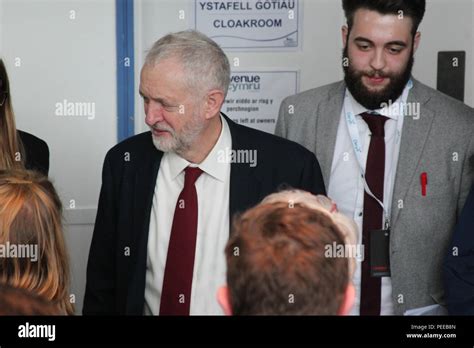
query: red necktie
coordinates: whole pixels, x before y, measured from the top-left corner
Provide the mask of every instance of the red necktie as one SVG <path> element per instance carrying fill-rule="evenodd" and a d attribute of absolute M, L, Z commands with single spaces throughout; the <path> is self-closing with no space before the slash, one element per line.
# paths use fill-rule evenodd
<path fill-rule="evenodd" d="M 383 210 L 376 200 L 365 192 L 364 197 L 363 222 L 363 229 L 362 242 L 364 246 L 364 253 L 365 257 L 362 263 L 361 288 L 360 315 L 380 315 L 381 287 L 381 278 L 377 277 L 371 277 L 370 272 L 370 231 L 383 228 Z M 384 125 L 388 118 L 384 116 L 364 113 L 361 116 L 368 125 L 372 134 L 367 158 L 365 178 L 368 186 L 373 194 L 383 203 L 384 189 L 385 150 Z"/>
<path fill-rule="evenodd" d="M 160 303 L 160 315 L 189 315 L 190 309 L 190 302 L 194 262 L 197 231 L 198 215 L 198 205 L 196 189 L 194 184 L 203 171 L 199 168 L 187 167 L 185 170 L 185 180 L 184 187 L 179 196 L 176 205 L 171 232 L 165 269 L 164 278 Z"/>

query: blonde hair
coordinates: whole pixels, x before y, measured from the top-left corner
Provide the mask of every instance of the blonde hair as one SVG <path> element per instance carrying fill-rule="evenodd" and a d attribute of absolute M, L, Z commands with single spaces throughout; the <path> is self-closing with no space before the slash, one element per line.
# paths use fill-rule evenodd
<path fill-rule="evenodd" d="M 36 246 L 37 254 L 36 260 L 30 257 L 12 257 L 0 258 L 0 282 L 18 288 L 26 289 L 58 305 L 64 314 L 74 314 L 74 307 L 69 300 L 69 264 L 62 227 L 62 205 L 52 183 L 45 177 L 38 173 L 31 171 L 8 171 L 0 170 L 0 244 L 18 246 L 29 245 Z"/>
<path fill-rule="evenodd" d="M 343 234 L 346 245 L 355 246 L 358 241 L 358 228 L 354 221 L 343 214 L 337 211 L 337 206 L 328 197 L 320 195 L 316 196 L 308 192 L 295 189 L 293 189 L 271 194 L 269 196 L 265 197 L 261 204 L 284 202 L 288 204 L 300 204 L 312 209 L 318 210 L 330 218 Z M 349 260 L 349 277 L 352 278 L 355 270 L 355 258 L 351 257 Z"/>
<path fill-rule="evenodd" d="M 5 66 L 1 58 L 0 60 L 0 100 L 3 99 L 3 94 L 6 93 L 6 98 L 4 104 L 0 108 L 0 169 L 24 169 L 25 161 L 25 153 L 23 145 L 17 133 L 10 92 L 9 81 Z"/>

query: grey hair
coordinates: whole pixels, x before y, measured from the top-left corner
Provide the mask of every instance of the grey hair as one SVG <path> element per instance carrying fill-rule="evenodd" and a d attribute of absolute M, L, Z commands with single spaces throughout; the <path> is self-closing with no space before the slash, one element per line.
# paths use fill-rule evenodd
<path fill-rule="evenodd" d="M 156 41 L 148 53 L 145 59 L 145 65 L 152 66 L 167 58 L 175 58 L 179 59 L 186 73 L 187 77 L 186 83 L 190 89 L 196 93 L 206 92 L 212 89 L 218 89 L 224 92 L 224 97 L 227 93 L 230 81 L 230 66 L 228 58 L 218 44 L 200 32 L 193 30 L 184 31 L 168 34 Z"/>

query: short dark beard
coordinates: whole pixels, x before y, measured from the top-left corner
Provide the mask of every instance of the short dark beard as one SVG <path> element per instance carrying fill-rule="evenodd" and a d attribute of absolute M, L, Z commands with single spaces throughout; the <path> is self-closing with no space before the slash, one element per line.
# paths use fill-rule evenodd
<path fill-rule="evenodd" d="M 403 91 L 411 76 L 412 70 L 414 64 L 413 45 L 410 54 L 410 58 L 404 71 L 400 74 L 385 74 L 380 71 L 373 71 L 369 73 L 357 71 L 353 70 L 351 63 L 348 56 L 348 42 L 343 51 L 343 61 L 348 61 L 348 65 L 343 64 L 344 72 L 345 76 L 344 80 L 348 89 L 357 102 L 358 102 L 369 110 L 376 110 L 382 108 L 385 103 L 394 102 L 399 98 Z M 369 91 L 362 81 L 362 76 L 367 76 L 372 77 L 376 75 L 381 77 L 390 78 L 389 84 L 382 90 L 378 92 Z"/>

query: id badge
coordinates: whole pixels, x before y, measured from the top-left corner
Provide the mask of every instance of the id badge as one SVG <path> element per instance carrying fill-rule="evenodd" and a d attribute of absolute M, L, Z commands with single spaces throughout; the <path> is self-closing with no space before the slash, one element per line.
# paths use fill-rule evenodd
<path fill-rule="evenodd" d="M 385 229 L 381 230 L 374 230 L 370 231 L 370 273 L 372 277 L 390 277 L 389 247 L 390 235 L 390 229 Z"/>

